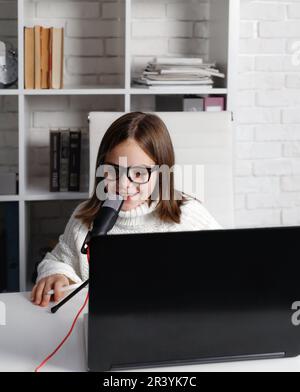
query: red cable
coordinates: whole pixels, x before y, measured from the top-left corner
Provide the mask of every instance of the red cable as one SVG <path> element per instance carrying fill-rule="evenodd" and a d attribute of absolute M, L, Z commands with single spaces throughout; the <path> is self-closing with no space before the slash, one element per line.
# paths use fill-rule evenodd
<path fill-rule="evenodd" d="M 89 297 L 89 292 L 88 290 L 85 300 L 83 304 L 76 315 L 70 328 L 68 333 L 67 334 L 55 349 L 52 353 L 47 356 L 35 369 L 35 372 L 38 372 L 40 368 L 42 368 L 57 352 L 60 349 L 71 334 L 78 319 L 80 315 L 84 309 L 88 301 Z M 90 254 L 89 247 L 87 247 L 87 254 L 88 264 L 90 259 Z"/>

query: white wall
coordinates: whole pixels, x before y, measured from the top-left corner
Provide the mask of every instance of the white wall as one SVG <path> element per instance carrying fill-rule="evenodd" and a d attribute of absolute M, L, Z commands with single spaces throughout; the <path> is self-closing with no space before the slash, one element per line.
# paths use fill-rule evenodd
<path fill-rule="evenodd" d="M 292 225 L 300 223 L 300 36 L 300 2 L 296 0 L 281 0 L 267 1 L 241 0 L 241 32 L 239 53 L 238 98 L 237 120 L 239 125 L 237 132 L 237 151 L 236 196 L 235 205 L 237 226 L 263 226 Z"/>
<path fill-rule="evenodd" d="M 206 61 L 208 61 L 209 45 L 209 27 L 210 9 L 208 0 L 195 0 L 191 1 L 173 0 L 153 0 L 149 1 L 141 0 L 133 0 L 132 6 L 131 51 L 133 56 L 132 65 L 132 76 L 139 76 L 148 61 L 152 60 L 154 56 L 174 56 L 193 55 L 200 56 Z"/>

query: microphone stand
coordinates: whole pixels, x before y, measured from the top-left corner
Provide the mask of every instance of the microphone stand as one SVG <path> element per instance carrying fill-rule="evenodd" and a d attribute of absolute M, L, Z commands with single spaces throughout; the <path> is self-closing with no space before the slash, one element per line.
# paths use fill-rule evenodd
<path fill-rule="evenodd" d="M 53 314 L 57 312 L 57 310 L 67 302 L 74 296 L 79 292 L 85 287 L 88 285 L 89 281 L 89 279 L 88 279 L 81 285 L 72 292 L 67 296 L 60 302 L 56 305 L 51 308 L 51 313 L 53 313 Z"/>
<path fill-rule="evenodd" d="M 108 204 L 113 204 L 111 205 L 105 206 L 106 200 L 103 204 L 99 211 L 99 215 L 93 223 L 93 228 L 87 234 L 81 249 L 81 254 L 87 254 L 88 245 L 91 239 L 97 236 L 106 235 L 109 230 L 113 227 L 117 219 L 119 211 L 120 211 L 124 201 L 119 194 L 117 197 L 117 201 L 110 202 L 108 198 Z M 56 305 L 51 308 L 51 313 L 56 313 L 61 307 L 78 293 L 85 287 L 89 284 L 89 279 L 85 280 L 81 285 L 68 295 L 60 302 Z M 112 205 L 115 211 L 113 217 L 111 215 Z M 103 225 L 103 219 L 106 220 Z"/>
<path fill-rule="evenodd" d="M 89 279 L 88 279 L 84 282 L 72 292 L 68 295 L 60 302 L 56 305 L 51 308 L 51 313 L 56 313 L 60 308 L 62 306 L 72 298 L 84 288 L 89 284 Z M 82 247 L 81 249 L 81 253 L 86 254 L 87 254 L 88 242 L 89 242 L 91 238 L 90 231 L 89 231 L 86 237 Z"/>

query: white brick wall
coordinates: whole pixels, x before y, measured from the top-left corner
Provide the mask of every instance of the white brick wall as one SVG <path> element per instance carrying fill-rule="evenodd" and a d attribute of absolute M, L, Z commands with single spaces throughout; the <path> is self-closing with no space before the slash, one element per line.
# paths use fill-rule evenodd
<path fill-rule="evenodd" d="M 298 1 L 241 0 L 241 27 L 239 61 L 237 122 L 238 120 L 237 139 L 236 198 L 236 222 L 238 227 L 253 226 L 293 225 L 300 223 L 300 173 L 300 61 L 296 65 L 293 60 L 299 60 L 300 44 L 300 5 Z"/>
<path fill-rule="evenodd" d="M 2 40 L 9 40 L 16 47 L 18 47 L 17 32 L 17 0 L 0 0 L 0 36 Z"/>
<path fill-rule="evenodd" d="M 132 38 L 131 42 L 132 60 L 132 76 L 139 76 L 148 61 L 155 56 L 164 55 L 170 56 L 191 55 L 199 55 L 208 61 L 209 43 L 209 28 L 208 24 L 210 8 L 208 0 L 179 1 L 159 0 L 150 1 L 140 0 L 134 0 L 132 6 L 132 23 L 131 30 Z"/>

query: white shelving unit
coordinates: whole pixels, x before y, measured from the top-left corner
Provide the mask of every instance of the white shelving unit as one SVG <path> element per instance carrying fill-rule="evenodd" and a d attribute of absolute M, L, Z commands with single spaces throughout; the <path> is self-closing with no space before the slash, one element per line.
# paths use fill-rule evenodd
<path fill-rule="evenodd" d="M 16 96 L 18 100 L 19 195 L 0 196 L 0 202 L 10 201 L 19 203 L 20 290 L 25 290 L 28 277 L 27 264 L 29 241 L 29 223 L 28 212 L 29 204 L 39 201 L 80 200 L 88 198 L 87 186 L 79 193 L 52 193 L 48 191 L 47 161 L 43 160 L 47 154 L 49 130 L 51 126 L 73 126 L 84 128 L 88 135 L 88 112 L 96 110 L 110 110 L 123 111 L 155 109 L 152 103 L 156 95 L 176 95 L 197 94 L 224 95 L 227 99 L 227 110 L 234 111 L 235 83 L 237 72 L 237 54 L 239 31 L 239 0 L 186 0 L 182 0 L 179 7 L 202 7 L 204 3 L 207 11 L 203 18 L 199 15 L 199 22 L 190 11 L 180 16 L 173 15 L 173 7 L 166 15 L 166 19 L 151 17 L 143 19 L 140 10 L 150 2 L 136 0 L 117 0 L 114 4 L 118 11 L 115 18 L 101 10 L 92 20 L 72 14 L 69 19 L 65 14 L 69 1 L 61 0 L 54 2 L 50 0 L 17 0 L 18 25 L 19 80 L 17 89 L 0 90 L 0 96 Z M 164 88 L 152 90 L 132 84 L 132 77 L 155 55 L 163 55 L 158 51 L 150 52 L 151 42 L 164 40 L 168 46 L 177 23 L 189 23 L 189 27 L 195 31 L 197 23 L 202 23 L 202 18 L 208 33 L 205 37 L 205 56 L 207 60 L 216 61 L 227 77 L 223 83 L 212 89 L 193 87 L 181 88 L 177 90 Z M 61 90 L 24 90 L 24 58 L 23 33 L 24 26 L 32 26 L 36 24 L 66 27 L 65 32 L 69 36 L 65 42 L 65 88 Z M 183 46 L 182 56 L 199 54 L 197 44 L 201 37 L 186 36 L 183 30 L 183 37 L 177 37 L 176 45 Z M 154 34 L 147 35 L 151 23 L 164 24 L 162 40 Z M 94 40 L 95 45 L 102 40 L 106 52 L 96 53 L 90 43 Z M 165 8 L 174 1 L 156 0 L 152 3 L 157 7 L 161 3 Z M 63 7 L 62 17 L 52 16 L 54 5 L 59 16 L 60 6 Z M 140 23 L 145 23 L 145 33 L 138 33 Z M 97 37 L 87 33 L 88 27 L 97 31 Z M 105 76 L 97 65 L 106 64 Z M 91 68 L 91 73 L 82 74 L 83 67 Z M 35 161 L 36 151 L 41 148 L 40 158 Z M 96 8 L 101 6 L 101 1 L 88 1 L 94 3 Z M 146 54 L 139 51 L 143 40 Z M 65 123 L 63 113 L 71 122 Z M 112 61 L 111 75 L 109 61 Z M 51 17 L 46 17 L 48 9 Z M 165 55 L 173 55 L 170 50 Z M 105 39 L 101 39 L 101 30 Z M 193 48 L 186 53 L 188 47 Z"/>

